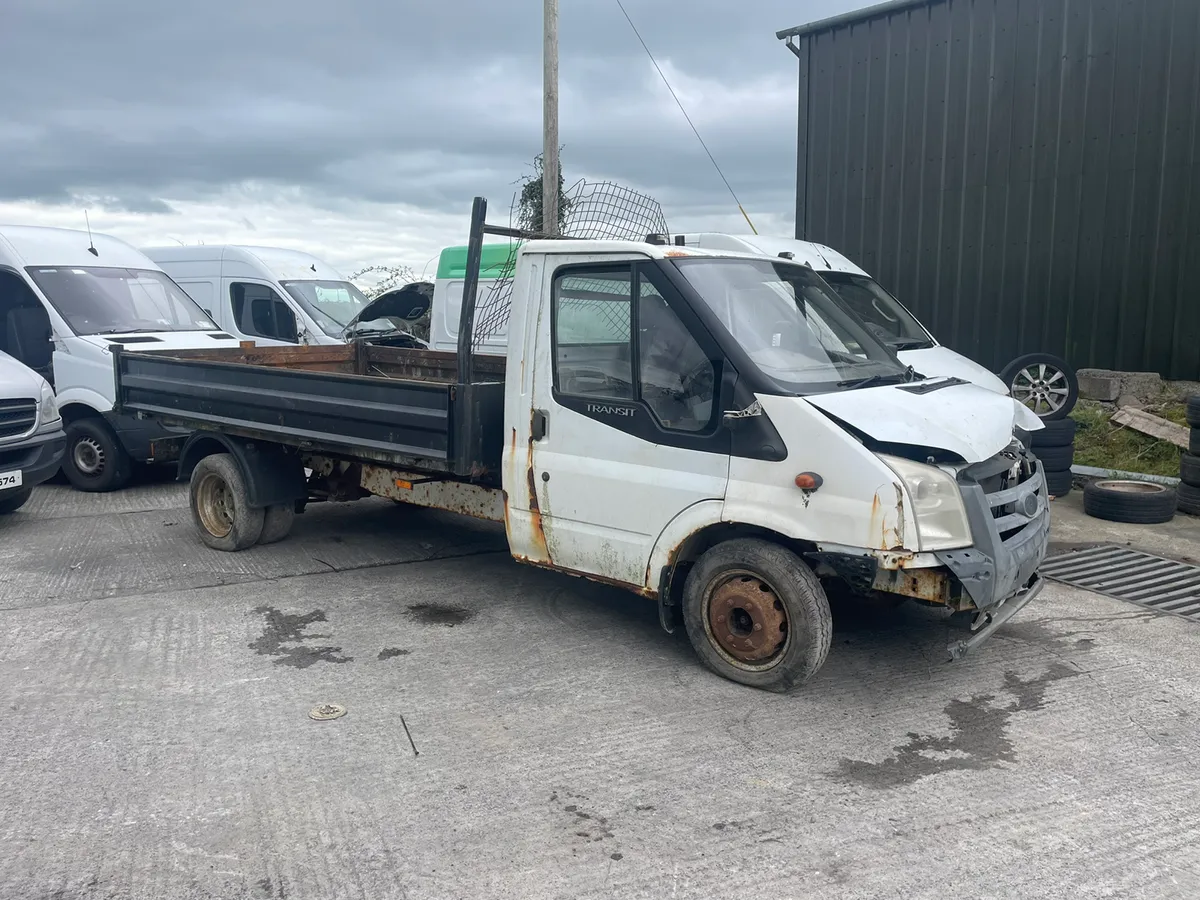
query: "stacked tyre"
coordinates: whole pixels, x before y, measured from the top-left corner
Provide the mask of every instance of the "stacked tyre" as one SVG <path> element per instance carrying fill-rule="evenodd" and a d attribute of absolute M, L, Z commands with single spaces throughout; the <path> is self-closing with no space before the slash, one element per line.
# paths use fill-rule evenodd
<path fill-rule="evenodd" d="M 1187 400 L 1187 421 L 1190 427 L 1189 451 L 1182 454 L 1180 464 L 1180 484 L 1178 488 L 1178 511 L 1191 515 L 1200 516 L 1200 395 L 1194 395 Z"/>
<path fill-rule="evenodd" d="M 1032 451 L 1042 464 L 1048 494 L 1053 497 L 1062 497 L 1072 490 L 1072 475 L 1071 470 L 1074 454 L 1074 441 L 1076 430 L 1076 421 L 1069 418 L 1051 420 L 1043 420 L 1044 428 L 1031 434 Z"/>

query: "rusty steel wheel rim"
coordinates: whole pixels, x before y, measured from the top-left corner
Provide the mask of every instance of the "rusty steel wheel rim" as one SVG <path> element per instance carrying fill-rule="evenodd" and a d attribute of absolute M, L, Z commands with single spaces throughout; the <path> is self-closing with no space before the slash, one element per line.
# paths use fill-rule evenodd
<path fill-rule="evenodd" d="M 725 575 L 709 590 L 705 614 L 705 628 L 714 646 L 732 663 L 743 668 L 758 670 L 769 668 L 777 663 L 786 648 L 790 634 L 789 622 L 785 606 L 772 587 L 757 574 L 747 571 L 736 571 Z"/>
<path fill-rule="evenodd" d="M 233 527 L 233 500 L 226 481 L 215 473 L 206 474 L 197 486 L 196 497 L 196 507 L 203 526 L 213 537 L 222 538 L 228 536 Z"/>

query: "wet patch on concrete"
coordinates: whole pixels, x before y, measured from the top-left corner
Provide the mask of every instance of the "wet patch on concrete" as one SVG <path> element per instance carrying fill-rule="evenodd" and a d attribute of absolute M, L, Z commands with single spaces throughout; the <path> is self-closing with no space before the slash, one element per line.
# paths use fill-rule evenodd
<path fill-rule="evenodd" d="M 942 736 L 910 732 L 906 743 L 895 747 L 892 756 L 880 763 L 844 758 L 831 776 L 837 781 L 879 789 L 888 789 L 909 785 L 931 775 L 952 771 L 984 770 L 1017 761 L 1017 752 L 1007 732 L 1013 714 L 1043 709 L 1046 687 L 1055 682 L 1081 673 L 1063 664 L 1055 664 L 1038 677 L 1025 681 L 1013 672 L 1006 673 L 1003 691 L 1014 699 L 1000 706 L 994 694 L 976 695 L 967 700 L 952 700 L 944 707 L 950 723 L 949 734 Z"/>
<path fill-rule="evenodd" d="M 451 627 L 463 624 L 471 619 L 475 613 L 471 610 L 445 605 L 424 603 L 408 606 L 407 611 L 408 617 L 423 624 Z"/>
<path fill-rule="evenodd" d="M 385 648 L 379 652 L 377 659 L 381 661 L 410 654 L 412 650 L 397 648 Z"/>
<path fill-rule="evenodd" d="M 248 646 L 258 654 L 279 657 L 273 661 L 278 665 L 287 665 L 298 668 L 306 668 L 318 662 L 335 663 L 344 663 L 352 661 L 353 657 L 340 655 L 342 648 L 333 646 L 308 646 L 300 642 L 330 637 L 326 634 L 305 634 L 305 630 L 314 623 L 327 621 L 325 611 L 317 609 L 305 614 L 286 614 L 273 607 L 261 606 L 253 611 L 264 617 L 263 634 Z"/>
<path fill-rule="evenodd" d="M 613 839 L 615 835 L 609 827 L 609 819 L 603 816 L 586 810 L 576 801 L 587 800 L 585 796 L 564 791 L 562 800 L 557 791 L 551 794 L 550 799 L 551 803 L 559 807 L 563 813 L 567 815 L 567 827 L 572 830 L 572 835 L 589 843 L 600 842 Z M 574 802 L 564 803 L 564 799 Z"/>

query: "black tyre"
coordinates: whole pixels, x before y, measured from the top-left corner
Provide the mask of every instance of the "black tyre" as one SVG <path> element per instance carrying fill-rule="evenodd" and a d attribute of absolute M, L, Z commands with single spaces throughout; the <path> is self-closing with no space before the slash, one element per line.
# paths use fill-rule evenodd
<path fill-rule="evenodd" d="M 1110 521 L 1135 524 L 1156 524 L 1170 521 L 1174 515 L 1177 503 L 1177 493 L 1174 489 L 1148 482 L 1110 479 L 1089 482 L 1084 489 L 1084 510 L 1088 515 Z"/>
<path fill-rule="evenodd" d="M 1072 490 L 1073 484 L 1073 476 L 1069 469 L 1065 471 L 1044 471 L 1044 474 L 1048 493 L 1054 497 L 1062 497 L 1067 495 Z"/>
<path fill-rule="evenodd" d="M 719 544 L 705 553 L 688 574 L 684 590 L 684 619 L 689 638 L 701 661 L 711 670 L 737 683 L 783 693 L 809 679 L 824 664 L 832 639 L 832 617 L 828 600 L 816 575 L 797 555 L 782 547 L 759 539 L 736 539 Z"/>
<path fill-rule="evenodd" d="M 1186 484 L 1182 484 L 1177 488 L 1178 498 L 1177 508 L 1179 512 L 1194 516 L 1200 516 L 1200 486 Z"/>
<path fill-rule="evenodd" d="M 257 543 L 265 545 L 274 543 L 286 538 L 292 528 L 296 512 L 295 502 L 266 507 L 263 528 Z"/>
<path fill-rule="evenodd" d="M 1186 420 L 1191 427 L 1195 429 L 1200 429 L 1200 395 L 1193 395 L 1188 398 L 1186 402 Z"/>
<path fill-rule="evenodd" d="M 0 515 L 14 513 L 26 504 L 30 498 L 32 493 L 32 487 L 22 487 L 0 495 Z"/>
<path fill-rule="evenodd" d="M 1188 453 L 1182 453 L 1180 461 L 1180 479 L 1184 484 L 1192 486 L 1200 487 L 1200 456 Z"/>
<path fill-rule="evenodd" d="M 1191 454 L 1200 456 L 1200 428 L 1195 428 L 1195 427 L 1190 430 L 1189 439 L 1189 451 Z"/>
<path fill-rule="evenodd" d="M 1064 360 L 1050 354 L 1034 353 L 1019 357 L 1011 362 L 1002 370 L 1000 377 L 1017 401 L 1024 404 L 1044 420 L 1059 420 L 1065 418 L 1077 404 L 1079 388 L 1075 372 Z"/>
<path fill-rule="evenodd" d="M 1073 443 L 1065 446 L 1051 446 L 1034 449 L 1033 453 L 1042 463 L 1046 470 L 1059 472 L 1070 469 L 1073 462 L 1074 450 Z"/>
<path fill-rule="evenodd" d="M 244 477 L 232 454 L 213 454 L 200 460 L 192 472 L 190 483 L 190 496 L 193 519 L 202 541 L 211 548 L 226 551 L 239 551 L 254 545 L 263 534 L 266 510 L 250 506 Z"/>
<path fill-rule="evenodd" d="M 99 418 L 85 418 L 70 423 L 66 428 L 66 446 L 61 469 L 73 487 L 84 492 L 107 492 L 121 488 L 129 481 L 132 470 L 132 461 L 106 422 Z"/>
<path fill-rule="evenodd" d="M 1073 444 L 1077 428 L 1076 420 L 1069 418 L 1044 421 L 1044 428 L 1031 434 L 1031 440 L 1035 453 L 1044 448 L 1069 446 Z"/>

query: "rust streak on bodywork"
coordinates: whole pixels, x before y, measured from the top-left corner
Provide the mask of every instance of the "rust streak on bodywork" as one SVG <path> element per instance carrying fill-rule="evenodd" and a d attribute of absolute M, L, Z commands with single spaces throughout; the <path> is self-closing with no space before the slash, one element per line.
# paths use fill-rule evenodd
<path fill-rule="evenodd" d="M 905 542 L 905 529 L 904 496 L 902 485 L 893 482 L 896 498 L 895 510 L 896 516 L 894 525 L 889 528 L 885 521 L 884 525 L 882 549 L 890 550 L 903 547 Z"/>
<path fill-rule="evenodd" d="M 951 578 L 945 570 L 940 568 L 917 568 L 901 570 L 891 570 L 880 568 L 876 573 L 873 585 L 874 590 L 903 595 L 942 605 L 949 604 L 951 597 Z"/>
<path fill-rule="evenodd" d="M 516 556 L 518 561 L 537 567 L 553 571 L 594 582 L 630 591 L 647 598 L 654 599 L 657 595 L 657 591 L 642 585 L 622 581 L 597 574 L 584 572 L 555 565 L 551 563 L 526 557 Z"/>

